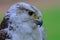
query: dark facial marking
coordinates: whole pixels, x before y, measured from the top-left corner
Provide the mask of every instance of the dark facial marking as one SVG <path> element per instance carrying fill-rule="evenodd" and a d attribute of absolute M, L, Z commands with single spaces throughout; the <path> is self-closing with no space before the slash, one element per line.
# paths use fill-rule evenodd
<path fill-rule="evenodd" d="M 8 27 L 8 25 L 9 15 L 6 15 L 3 19 L 3 20 L 0 25 L 0 30 Z"/>
<path fill-rule="evenodd" d="M 13 27 L 11 26 L 10 25 L 9 30 L 13 30 Z"/>
<path fill-rule="evenodd" d="M 0 30 L 0 40 L 5 40 L 6 38 L 7 32 L 4 30 Z"/>

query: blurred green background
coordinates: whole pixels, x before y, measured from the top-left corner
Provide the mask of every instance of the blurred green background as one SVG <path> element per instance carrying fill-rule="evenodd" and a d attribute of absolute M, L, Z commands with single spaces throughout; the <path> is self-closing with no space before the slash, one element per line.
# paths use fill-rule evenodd
<path fill-rule="evenodd" d="M 4 1 L 0 0 L 0 24 L 1 22 L 3 17 L 8 9 L 12 4 L 20 1 L 20 2 L 23 1 L 31 4 L 37 6 L 35 7 L 39 7 L 38 8 L 41 12 L 43 15 L 43 23 L 44 21 L 43 25 L 45 28 L 46 32 L 47 40 L 60 40 L 60 1 L 58 0 L 12 0 L 14 1 L 10 0 L 8 1 L 6 0 Z"/>

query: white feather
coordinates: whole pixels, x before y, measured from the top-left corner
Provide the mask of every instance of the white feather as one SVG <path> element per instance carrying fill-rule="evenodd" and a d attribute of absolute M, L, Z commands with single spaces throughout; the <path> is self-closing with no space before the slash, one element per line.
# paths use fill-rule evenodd
<path fill-rule="evenodd" d="M 29 4 L 22 2 L 21 3 L 17 3 L 11 6 L 9 10 L 7 11 L 9 11 L 8 15 L 10 15 L 9 21 L 13 23 L 9 24 L 11 23 L 8 23 L 8 31 L 6 32 L 12 36 L 11 40 L 45 40 L 44 36 L 45 38 L 45 32 L 43 27 L 40 27 L 39 29 L 38 25 L 35 24 L 31 18 L 33 17 L 29 16 L 27 11 L 25 10 L 18 9 L 17 7 L 21 7 L 32 11 L 36 13 L 37 16 L 42 16 L 40 12 L 37 8 L 34 7 Z M 9 29 L 12 25 L 13 29 L 11 30 L 9 30 Z M 19 4 L 18 6 L 16 5 Z M 36 27 L 35 29 L 33 28 Z M 32 9 L 32 7 L 33 7 L 33 8 Z"/>

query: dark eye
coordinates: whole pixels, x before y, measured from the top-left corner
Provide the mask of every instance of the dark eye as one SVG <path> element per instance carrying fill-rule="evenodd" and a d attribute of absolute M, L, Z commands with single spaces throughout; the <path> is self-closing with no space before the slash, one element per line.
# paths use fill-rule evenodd
<path fill-rule="evenodd" d="M 30 16 L 33 16 L 34 14 L 34 12 L 26 9 L 26 10 Z"/>
<path fill-rule="evenodd" d="M 31 16 L 35 13 L 30 11 L 27 13 Z"/>

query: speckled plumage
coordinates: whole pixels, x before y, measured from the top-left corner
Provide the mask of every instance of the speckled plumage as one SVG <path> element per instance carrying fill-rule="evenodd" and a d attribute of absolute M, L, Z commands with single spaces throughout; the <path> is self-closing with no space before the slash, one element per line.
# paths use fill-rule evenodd
<path fill-rule="evenodd" d="M 38 20 L 38 19 L 41 20 L 42 17 L 41 12 L 35 6 L 32 6 L 32 5 L 23 2 L 18 2 L 18 3 L 14 4 L 8 9 L 7 14 L 4 16 L 5 19 L 9 19 L 7 20 L 7 25 L 5 29 L 0 26 L 1 28 L 4 29 L 7 33 L 9 35 L 10 39 L 6 38 L 5 40 L 46 40 L 46 38 L 45 38 L 45 31 L 44 28 L 42 26 L 41 27 L 39 27 L 40 26 L 35 23 L 36 20 Z M 32 16 L 34 14 L 34 16 Z M 4 23 L 6 23 L 5 21 Z M 3 24 L 1 24 L 2 26 Z M 29 13 L 31 13 L 29 14 Z M 40 17 L 40 19 L 39 18 Z M 3 22 L 2 22 L 3 23 Z M 5 24 L 6 25 L 6 24 Z M 4 26 L 3 27 L 4 27 Z"/>

